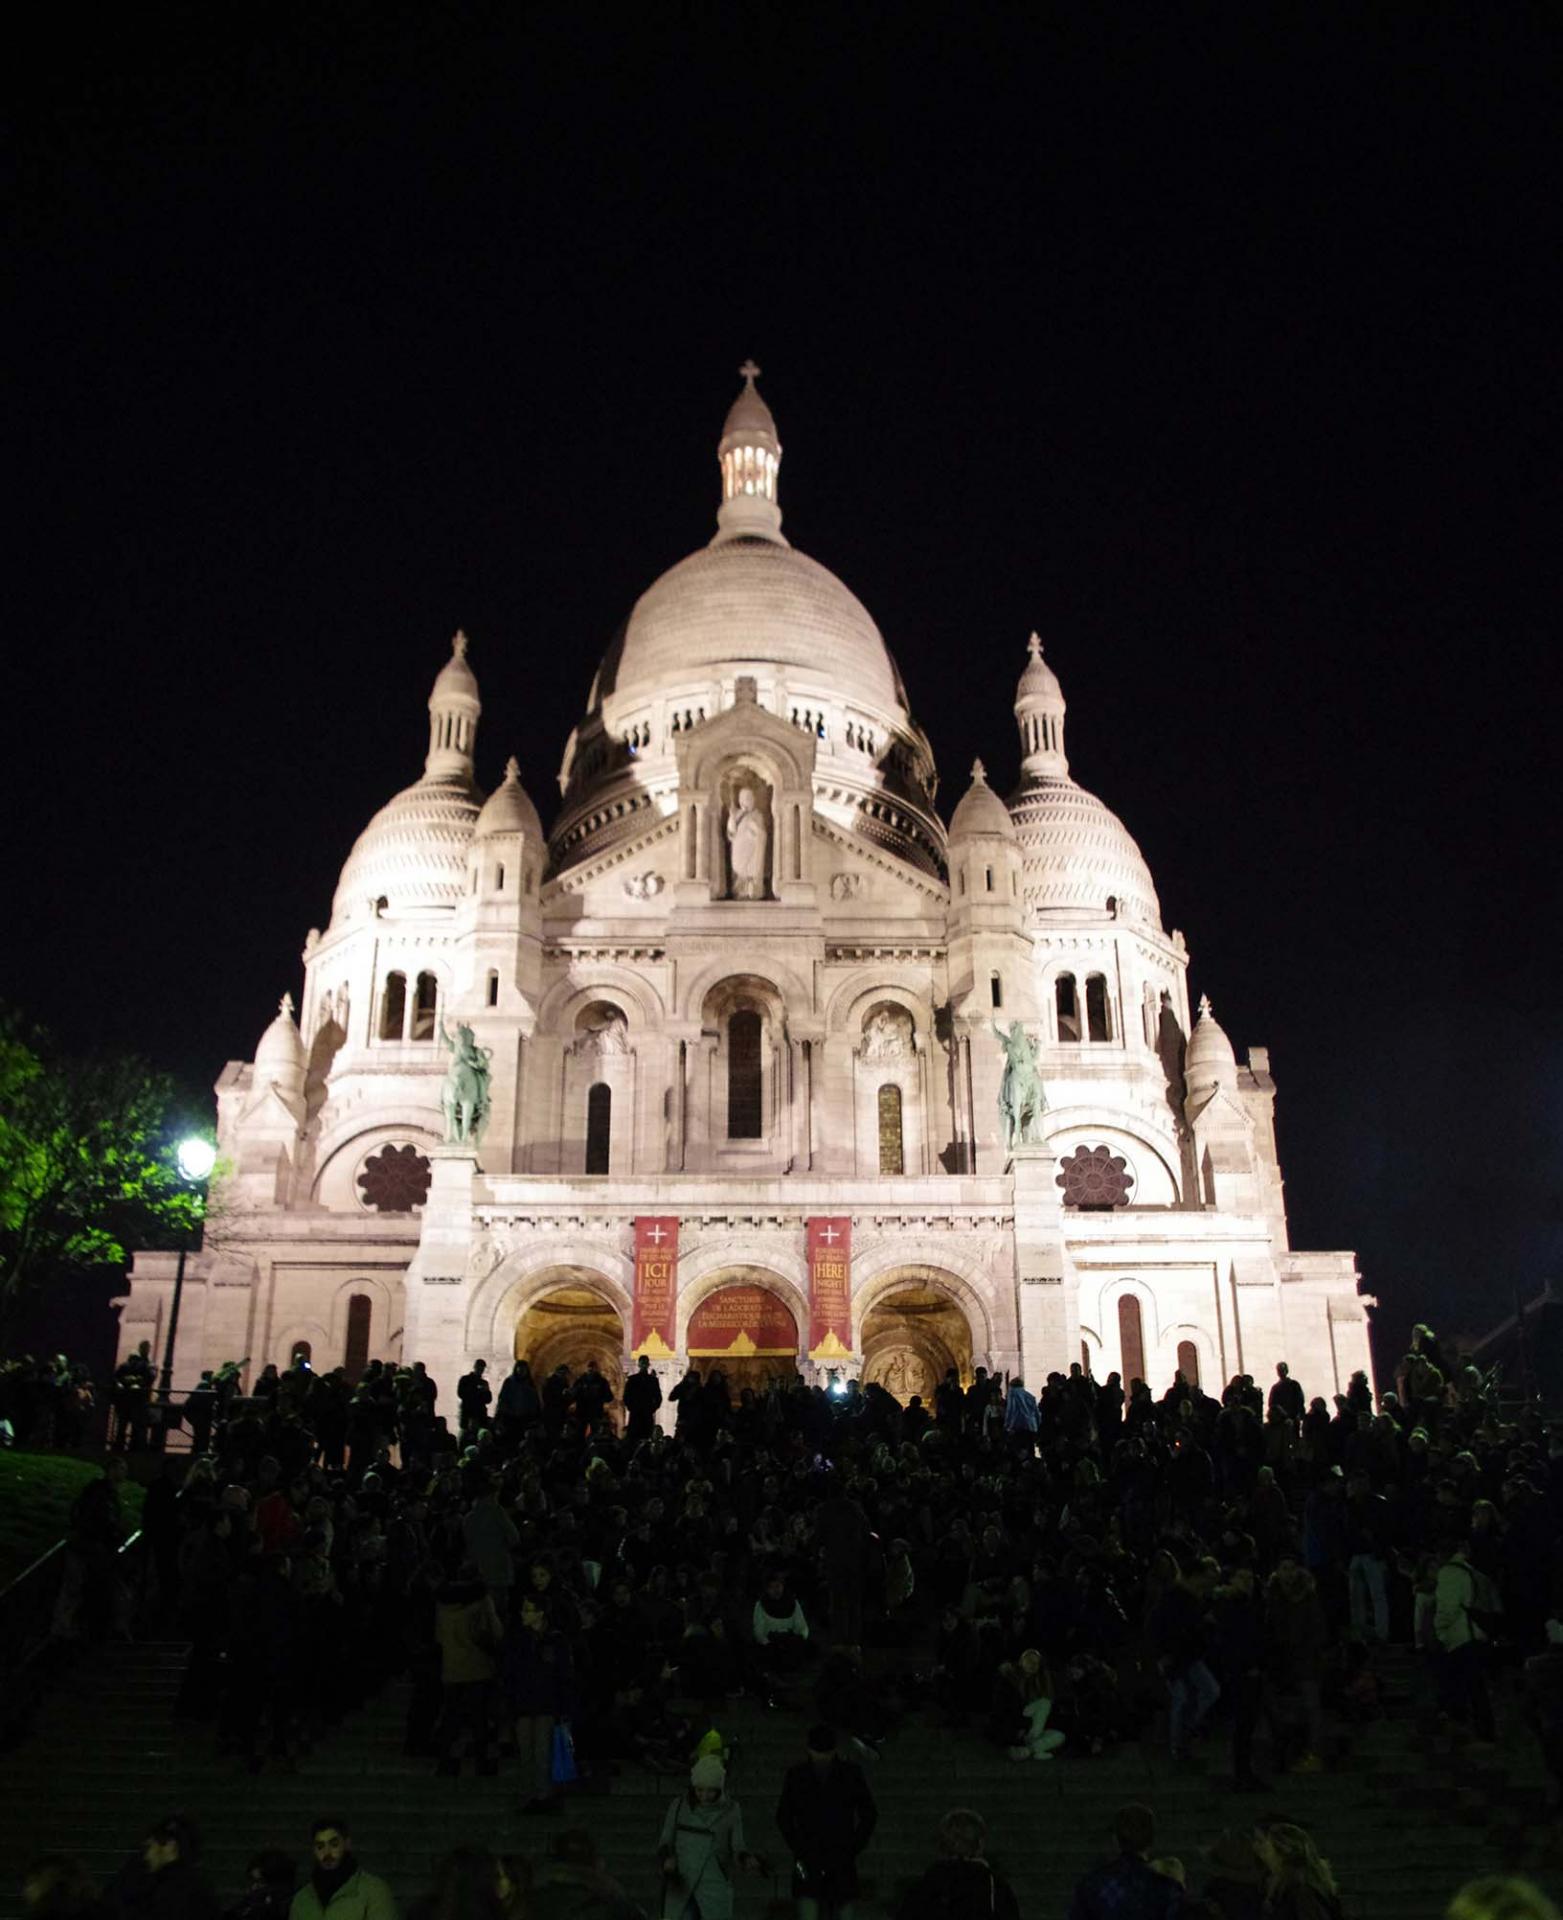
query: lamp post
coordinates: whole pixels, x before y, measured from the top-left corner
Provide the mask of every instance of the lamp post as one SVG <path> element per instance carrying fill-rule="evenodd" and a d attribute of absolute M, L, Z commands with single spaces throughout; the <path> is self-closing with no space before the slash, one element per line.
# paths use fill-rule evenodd
<path fill-rule="evenodd" d="M 161 1435 L 166 1442 L 168 1404 L 171 1396 L 173 1358 L 182 1298 L 186 1259 L 191 1235 L 182 1236 L 178 1254 L 174 1288 L 159 1380 L 158 1399 L 162 1410 Z M 212 1172 L 216 1156 L 212 1143 L 198 1137 L 190 1137 L 180 1142 L 176 1156 L 180 1175 L 193 1188 L 202 1188 Z"/>

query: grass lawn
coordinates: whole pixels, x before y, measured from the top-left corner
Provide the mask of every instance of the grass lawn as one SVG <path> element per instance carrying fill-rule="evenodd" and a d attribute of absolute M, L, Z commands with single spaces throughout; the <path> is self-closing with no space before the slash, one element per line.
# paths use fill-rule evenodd
<path fill-rule="evenodd" d="M 101 1463 L 68 1455 L 0 1450 L 0 1589 L 13 1580 L 68 1531 L 68 1511 L 83 1486 L 101 1474 Z M 122 1509 L 132 1527 L 139 1519 L 143 1489 L 127 1481 L 120 1494 Z"/>

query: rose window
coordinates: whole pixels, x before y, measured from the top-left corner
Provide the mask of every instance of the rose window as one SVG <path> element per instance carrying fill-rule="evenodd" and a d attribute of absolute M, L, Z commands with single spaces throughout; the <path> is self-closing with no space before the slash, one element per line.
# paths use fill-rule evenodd
<path fill-rule="evenodd" d="M 430 1160 L 411 1144 L 386 1146 L 370 1156 L 359 1173 L 357 1182 L 365 1206 L 383 1212 L 409 1212 L 422 1207 L 427 1197 L 431 1181 Z"/>
<path fill-rule="evenodd" d="M 1134 1178 L 1124 1158 L 1105 1145 L 1081 1147 L 1062 1159 L 1056 1183 L 1063 1190 L 1065 1207 L 1078 1210 L 1109 1210 L 1128 1205 Z"/>

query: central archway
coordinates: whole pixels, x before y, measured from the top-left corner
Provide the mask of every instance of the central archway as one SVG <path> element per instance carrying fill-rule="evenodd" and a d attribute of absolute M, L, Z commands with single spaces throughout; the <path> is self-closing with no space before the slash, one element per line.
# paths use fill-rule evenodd
<path fill-rule="evenodd" d="M 573 1380 L 592 1359 L 610 1382 L 616 1399 L 622 1393 L 625 1334 L 621 1315 L 604 1295 L 567 1267 L 557 1270 L 557 1283 L 535 1294 L 514 1325 L 513 1350 L 515 1357 L 526 1361 L 538 1386 L 557 1366 L 566 1365 Z"/>
<path fill-rule="evenodd" d="M 916 1393 L 930 1408 L 935 1387 L 952 1366 L 965 1386 L 972 1379 L 973 1357 L 971 1330 L 963 1312 L 949 1294 L 913 1280 L 887 1290 L 877 1298 L 862 1322 L 863 1380 L 883 1387 L 905 1406 Z"/>
<path fill-rule="evenodd" d="M 780 1295 L 743 1270 L 736 1270 L 707 1293 L 690 1315 L 685 1342 L 688 1358 L 705 1373 L 720 1368 L 735 1396 L 746 1386 L 760 1391 L 776 1380 L 790 1381 L 797 1368 L 799 1342 L 798 1323 L 790 1307 Z"/>

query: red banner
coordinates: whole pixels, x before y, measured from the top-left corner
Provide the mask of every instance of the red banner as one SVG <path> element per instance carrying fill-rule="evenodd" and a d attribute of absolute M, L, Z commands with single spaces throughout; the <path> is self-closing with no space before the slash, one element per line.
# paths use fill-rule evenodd
<path fill-rule="evenodd" d="M 655 1360 L 672 1358 L 675 1329 L 675 1318 L 678 1223 L 677 1217 L 635 1217 L 635 1255 L 632 1350 L 635 1356 L 645 1353 Z"/>
<path fill-rule="evenodd" d="M 691 1358 L 797 1357 L 798 1330 L 792 1313 L 781 1299 L 763 1287 L 741 1284 L 719 1289 L 705 1300 L 692 1314 L 687 1335 L 687 1349 Z"/>
<path fill-rule="evenodd" d="M 815 1218 L 806 1221 L 808 1263 L 810 1284 L 810 1325 L 809 1358 L 826 1361 L 850 1358 L 852 1337 L 850 1295 L 850 1217 Z"/>

